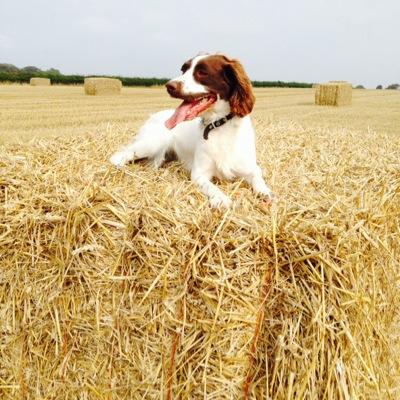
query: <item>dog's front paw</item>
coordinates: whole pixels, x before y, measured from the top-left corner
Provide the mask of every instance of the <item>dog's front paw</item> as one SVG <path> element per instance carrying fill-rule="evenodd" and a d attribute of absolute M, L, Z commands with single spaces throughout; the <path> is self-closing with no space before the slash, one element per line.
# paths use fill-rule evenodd
<path fill-rule="evenodd" d="M 212 208 L 218 208 L 222 209 L 222 208 L 226 209 L 230 208 L 232 204 L 232 200 L 230 199 L 226 196 L 222 194 L 223 195 L 216 195 L 210 198 L 210 204 Z"/>
<path fill-rule="evenodd" d="M 122 168 L 129 160 L 129 158 L 127 154 L 123 152 L 117 152 L 113 154 L 110 159 L 111 164 L 118 168 Z"/>
<path fill-rule="evenodd" d="M 262 203 L 266 206 L 270 206 L 276 201 L 276 197 L 272 191 L 268 188 L 268 190 L 260 192 L 258 192 L 258 194 L 261 198 Z"/>
<path fill-rule="evenodd" d="M 273 201 L 275 196 L 274 195 L 272 191 L 270 190 L 268 186 L 263 183 L 262 184 L 253 186 L 254 191 L 258 196 L 263 198 L 266 200 Z"/>

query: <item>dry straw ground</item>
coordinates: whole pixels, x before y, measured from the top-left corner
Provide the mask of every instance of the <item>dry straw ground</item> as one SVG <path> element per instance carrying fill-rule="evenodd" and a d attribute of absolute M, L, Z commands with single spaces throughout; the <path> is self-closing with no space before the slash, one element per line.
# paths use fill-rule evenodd
<path fill-rule="evenodd" d="M 400 93 L 385 91 L 354 91 L 352 107 L 314 107 L 312 90 L 257 90 L 257 107 L 254 113 L 259 160 L 279 201 L 266 209 L 243 182 L 220 182 L 221 188 L 236 200 L 236 208 L 225 213 L 212 211 L 179 164 L 173 163 L 156 172 L 144 163 L 131 165 L 119 172 L 106 163 L 111 152 L 133 134 L 149 113 L 176 103 L 158 89 L 123 89 L 120 97 L 85 97 L 81 87 L 31 88 L 27 86 L 1 86 L 0 91 L 0 249 L 0 397 L 6 399 L 203 399 L 398 399 L 400 395 L 399 335 L 400 179 Z"/>

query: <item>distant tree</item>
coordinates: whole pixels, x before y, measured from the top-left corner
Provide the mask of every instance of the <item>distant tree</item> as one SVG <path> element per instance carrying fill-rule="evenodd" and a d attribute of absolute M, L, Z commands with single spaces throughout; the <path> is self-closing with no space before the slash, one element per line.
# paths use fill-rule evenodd
<path fill-rule="evenodd" d="M 366 88 L 362 85 L 358 85 L 354 88 L 359 89 L 364 89 Z"/>
<path fill-rule="evenodd" d="M 60 75 L 61 73 L 58 69 L 52 68 L 49 69 L 45 71 L 46 73 Z"/>
<path fill-rule="evenodd" d="M 38 73 L 42 72 L 41 69 L 38 68 L 34 66 L 27 66 L 21 69 L 22 72 L 31 73 Z"/>
<path fill-rule="evenodd" d="M 14 73 L 18 73 L 19 71 L 19 67 L 18 69 L 15 65 L 11 64 L 4 63 L 0 63 L 0 72 Z"/>
<path fill-rule="evenodd" d="M 383 89 L 383 86 L 382 85 L 378 85 L 376 88 L 377 89 L 381 89 L 379 90 Z"/>
<path fill-rule="evenodd" d="M 396 90 L 400 88 L 400 85 L 396 83 L 397 84 L 392 84 L 388 86 L 387 87 L 386 89 L 392 90 Z"/>

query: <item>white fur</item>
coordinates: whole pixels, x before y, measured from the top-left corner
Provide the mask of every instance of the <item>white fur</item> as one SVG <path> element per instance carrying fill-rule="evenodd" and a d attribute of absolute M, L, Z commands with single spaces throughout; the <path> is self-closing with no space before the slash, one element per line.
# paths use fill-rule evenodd
<path fill-rule="evenodd" d="M 137 159 L 148 158 L 156 168 L 161 166 L 168 151 L 173 150 L 184 165 L 191 173 L 191 178 L 208 198 L 212 207 L 229 207 L 232 202 L 212 181 L 213 177 L 230 180 L 236 178 L 243 178 L 249 183 L 257 194 L 272 198 L 272 193 L 265 183 L 260 169 L 256 162 L 254 131 L 249 115 L 243 118 L 235 117 L 224 124 L 210 132 L 208 140 L 204 140 L 203 135 L 205 125 L 229 114 L 230 110 L 229 102 L 219 99 L 212 108 L 203 113 L 202 118 L 196 118 L 190 121 L 182 122 L 170 130 L 165 127 L 165 121 L 173 115 L 174 110 L 161 111 L 151 116 L 142 127 L 131 143 L 125 146 L 113 155 L 110 160 L 116 167 L 121 167 L 130 161 Z M 201 56 L 193 60 L 191 68 L 182 75 L 181 79 L 185 87 L 186 93 L 207 93 L 207 89 L 193 80 L 193 68 Z"/>
<path fill-rule="evenodd" d="M 180 76 L 176 78 L 171 80 L 171 82 L 175 81 L 176 82 L 181 82 L 183 86 L 182 89 L 182 94 L 186 95 L 195 94 L 207 94 L 208 92 L 207 88 L 200 84 L 195 81 L 193 72 L 197 63 L 202 59 L 207 57 L 207 55 L 202 55 L 194 58 L 189 69 L 184 73 Z"/>

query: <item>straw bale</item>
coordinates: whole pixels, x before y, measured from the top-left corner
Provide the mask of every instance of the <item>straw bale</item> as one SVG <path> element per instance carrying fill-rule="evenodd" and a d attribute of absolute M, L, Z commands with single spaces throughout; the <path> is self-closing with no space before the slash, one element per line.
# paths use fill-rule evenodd
<path fill-rule="evenodd" d="M 30 85 L 33 86 L 47 86 L 51 85 L 51 80 L 47 78 L 36 77 L 32 77 L 30 80 Z"/>
<path fill-rule="evenodd" d="M 394 329 L 400 303 L 398 287 L 400 196 L 398 173 L 399 146 L 394 138 L 362 135 L 344 131 L 305 130 L 286 123 L 268 127 L 269 141 L 260 141 L 261 164 L 274 178 L 273 187 L 280 200 L 267 209 L 242 182 L 221 182 L 220 187 L 237 201 L 237 208 L 226 212 L 212 211 L 179 163 L 172 163 L 156 172 L 147 163 L 138 163 L 117 171 L 106 163 L 111 150 L 126 140 L 123 129 L 85 136 L 36 141 L 32 144 L 0 147 L 0 261 L 0 397 L 6 399 L 23 398 L 144 399 L 331 398 L 397 398 L 399 362 L 393 354 L 398 348 L 398 330 Z"/>
<path fill-rule="evenodd" d="M 344 81 L 331 81 L 325 84 L 321 84 L 316 87 L 315 96 L 315 104 L 320 105 L 328 105 L 339 106 L 350 105 L 352 100 L 352 88 L 351 84 Z"/>
<path fill-rule="evenodd" d="M 85 94 L 90 95 L 112 95 L 121 93 L 122 84 L 119 79 L 109 78 L 102 78 L 93 77 L 89 78 L 85 78 L 84 82 L 84 86 Z"/>

